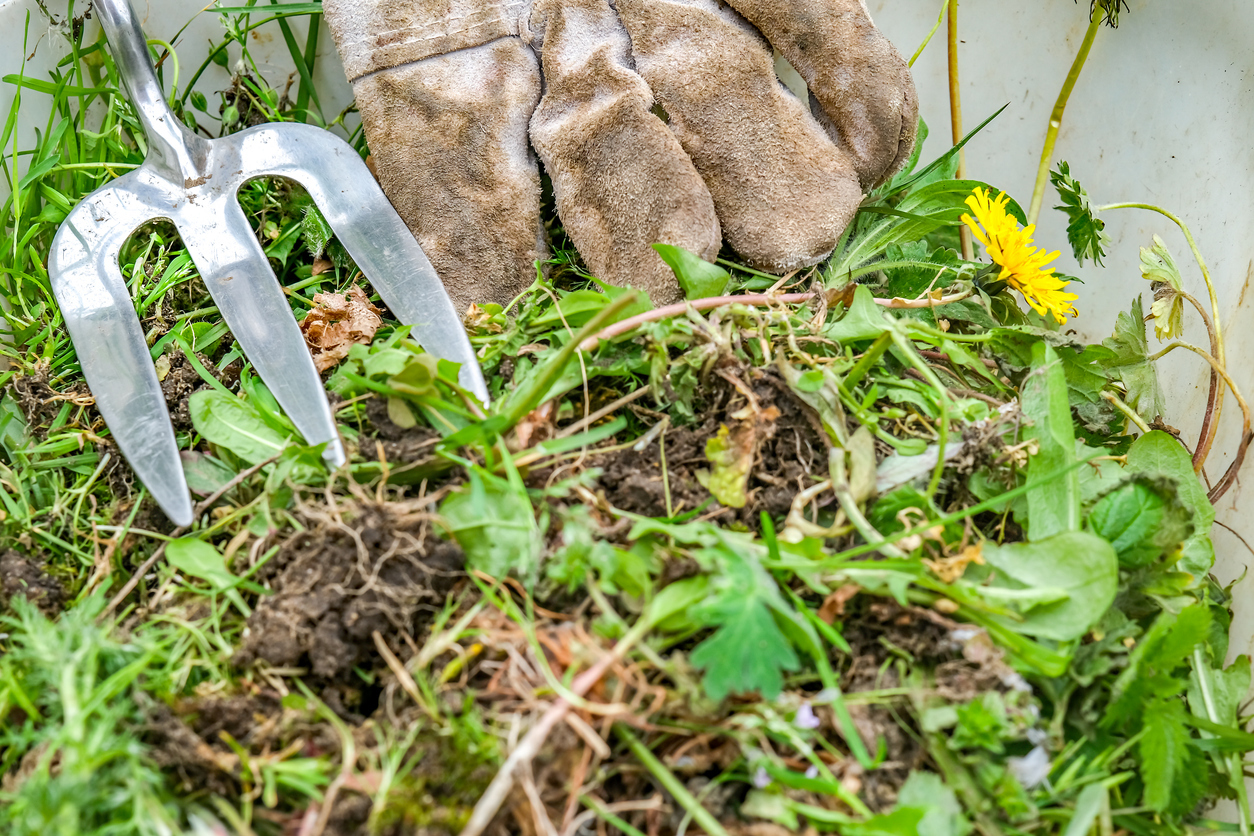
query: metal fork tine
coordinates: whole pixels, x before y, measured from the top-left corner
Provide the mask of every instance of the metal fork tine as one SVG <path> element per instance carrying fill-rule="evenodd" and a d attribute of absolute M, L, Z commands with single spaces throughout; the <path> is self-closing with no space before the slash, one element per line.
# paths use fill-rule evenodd
<path fill-rule="evenodd" d="M 126 177 L 109 189 L 97 192 L 70 213 L 53 241 L 48 269 L 70 337 L 80 349 L 79 360 L 98 407 L 123 455 L 168 517 L 179 526 L 191 525 L 193 509 L 166 403 L 145 338 L 118 263 L 118 253 L 138 218 L 134 196 L 126 188 Z M 112 218 L 126 218 L 126 225 L 106 223 Z"/>
<path fill-rule="evenodd" d="M 261 126 L 239 136 L 241 159 L 266 160 L 266 168 L 251 175 L 287 176 L 305 187 L 348 252 L 399 321 L 413 326 L 412 337 L 436 356 L 461 364 L 460 383 L 487 404 L 488 394 L 481 370 L 459 316 L 430 261 L 393 208 L 366 165 L 349 145 L 323 130 L 307 125 L 285 124 L 276 130 Z M 317 169 L 307 164 L 317 159 Z"/>
<path fill-rule="evenodd" d="M 323 457 L 336 467 L 344 463 L 345 456 L 319 373 L 293 316 L 289 303 L 232 190 L 198 205 L 196 212 L 183 212 L 176 216 L 176 225 L 203 280 L 223 318 L 256 371 L 305 438 L 311 444 L 329 443 Z"/>
<path fill-rule="evenodd" d="M 191 524 L 193 511 L 173 431 L 148 347 L 116 258 L 130 232 L 146 220 L 161 216 L 173 220 L 222 316 L 259 375 L 308 442 L 328 444 L 323 457 L 338 467 L 346 460 L 322 382 L 281 287 L 237 200 L 238 188 L 252 178 L 283 176 L 305 185 L 344 244 L 400 321 L 412 325 L 415 338 L 435 355 L 461 364 L 461 384 L 486 402 L 488 393 L 474 351 L 455 311 L 431 265 L 352 147 L 321 129 L 305 125 L 262 126 L 211 141 L 189 131 L 171 111 L 151 66 L 145 37 L 127 0 L 95 0 L 95 7 L 149 145 L 143 166 L 84 199 L 62 224 L 48 264 L 53 287 L 93 394 L 124 455 L 170 518 L 181 525 Z"/>

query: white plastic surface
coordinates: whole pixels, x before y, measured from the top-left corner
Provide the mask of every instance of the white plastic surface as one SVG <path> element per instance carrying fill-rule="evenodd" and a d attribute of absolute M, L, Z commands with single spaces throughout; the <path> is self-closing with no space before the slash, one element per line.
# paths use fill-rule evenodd
<path fill-rule="evenodd" d="M 1137 201 L 1158 204 L 1189 224 L 1216 283 L 1227 342 L 1229 371 L 1248 397 L 1254 394 L 1254 302 L 1248 286 L 1254 266 L 1254 132 L 1254 4 L 1244 0 L 1209 0 L 1205 3 L 1132 0 L 1116 31 L 1103 27 L 1069 103 L 1054 156 L 1066 160 L 1097 205 Z M 973 127 L 1005 103 L 1009 108 L 967 147 L 968 175 L 1004 189 L 1028 206 L 1049 115 L 1087 26 L 1087 1 L 967 0 L 959 12 L 961 93 L 966 128 Z M 1049 209 L 1059 201 L 1051 187 L 1036 235 L 1036 243 L 1064 251 L 1058 269 L 1083 278 L 1074 329 L 1092 341 L 1110 335 L 1116 314 L 1141 292 L 1148 312 L 1149 284 L 1139 276 L 1139 250 L 1159 234 L 1169 245 L 1192 293 L 1205 302 L 1206 290 L 1181 232 L 1163 216 L 1133 209 L 1105 213 L 1112 244 L 1104 267 L 1077 267 L 1067 244 L 1065 215 Z M 1159 365 L 1170 411 L 1163 418 L 1194 444 L 1206 398 L 1209 374 L 1203 360 L 1180 350 Z M 924 116 L 932 131 L 923 156 L 931 159 L 950 144 L 946 38 L 944 25 L 913 69 Z M 908 59 L 938 19 L 939 0 L 867 0 L 874 19 Z M 1237 587 L 1231 654 L 1254 652 L 1254 576 Z M 1234 534 L 1216 525 L 1217 576 L 1225 583 L 1242 575 L 1253 556 Z M 1254 508 L 1239 482 L 1220 503 L 1217 519 L 1254 544 Z M 1219 439 L 1206 471 L 1213 481 L 1223 475 L 1240 432 L 1239 411 L 1229 396 Z M 1204 346 L 1207 338 L 1200 326 L 1189 330 L 1190 340 Z"/>
<path fill-rule="evenodd" d="M 1155 203 L 1181 216 L 1192 228 L 1217 284 L 1228 345 L 1229 369 L 1240 386 L 1254 398 L 1254 301 L 1248 291 L 1254 264 L 1254 54 L 1248 45 L 1254 29 L 1254 3 L 1244 0 L 1193 2 L 1133 0 L 1118 30 L 1102 29 L 1066 114 L 1054 159 L 1066 159 L 1097 204 L 1131 201 Z M 1028 205 L 1048 117 L 1087 24 L 1087 0 L 966 0 L 960 10 L 962 92 L 966 126 L 971 127 L 1005 103 L 1011 107 L 967 147 L 968 175 L 1004 189 Z M 1149 301 L 1148 284 L 1139 275 L 1138 249 L 1158 234 L 1168 242 L 1196 297 L 1206 295 L 1182 235 L 1162 216 L 1127 209 L 1106 214 L 1112 244 L 1105 268 L 1077 267 L 1067 247 L 1064 216 L 1047 208 L 1057 203 L 1051 188 L 1036 236 L 1038 243 L 1064 251 L 1058 268 L 1083 278 L 1074 329 L 1086 339 L 1101 339 L 1112 331 L 1115 317 L 1140 292 Z M 34 0 L 0 0 L 0 73 L 14 73 L 21 60 L 24 23 L 28 11 L 31 21 L 26 74 L 44 79 L 60 48 Z M 1162 417 L 1194 442 L 1206 396 L 1207 372 L 1200 359 L 1179 351 L 1161 365 L 1170 413 Z M 932 132 L 923 156 L 929 160 L 949 146 L 949 122 L 944 26 L 914 68 L 923 111 Z M 908 58 L 937 20 L 941 0 L 865 0 L 876 21 Z M 203 0 L 135 0 L 149 37 L 169 37 L 203 6 Z M 254 33 L 251 48 L 271 84 L 282 86 L 291 72 L 286 49 L 276 24 Z M 323 28 L 318 77 L 327 115 L 335 114 L 350 98 L 330 37 Z M 198 15 L 177 44 L 185 75 L 198 66 L 209 42 L 222 39 L 216 14 Z M 1231 654 L 1254 652 L 1253 576 L 1238 586 Z M 1216 526 L 1217 574 L 1225 583 L 1242 575 L 1252 555 L 1236 536 Z M 1218 520 L 1254 544 L 1254 511 L 1239 482 L 1218 507 Z M 1238 409 L 1229 397 L 1221 434 L 1206 473 L 1216 480 L 1227 466 L 1239 430 Z M 31 128 L 45 124 L 41 95 L 27 95 L 31 106 L 23 106 L 20 145 L 28 147 Z M 215 67 L 197 86 L 208 95 L 228 86 L 228 73 Z M 13 86 L 0 84 L 0 113 L 7 113 Z M 63 15 L 66 0 L 47 0 L 47 7 Z M 1206 336 L 1195 326 L 1188 337 L 1202 345 Z M 303 45 L 304 17 L 292 20 Z"/>

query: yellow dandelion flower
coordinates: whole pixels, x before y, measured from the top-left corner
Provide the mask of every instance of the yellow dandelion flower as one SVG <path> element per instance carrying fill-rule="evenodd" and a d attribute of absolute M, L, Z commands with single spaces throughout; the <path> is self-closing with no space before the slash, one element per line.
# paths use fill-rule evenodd
<path fill-rule="evenodd" d="M 1001 267 L 999 278 L 1021 293 L 1029 305 L 1041 315 L 1051 314 L 1059 324 L 1065 323 L 1066 317 L 1078 315 L 1072 302 L 1079 296 L 1065 292 L 1069 284 L 1054 276 L 1054 268 L 1046 266 L 1059 256 L 1060 252 L 1046 253 L 1045 249 L 1032 247 L 1033 224 L 1021 229 L 1017 220 L 1005 210 L 1010 200 L 1003 192 L 993 199 L 984 188 L 976 187 L 966 202 L 975 216 L 964 214 L 961 219 L 984 246 L 992 261 Z"/>

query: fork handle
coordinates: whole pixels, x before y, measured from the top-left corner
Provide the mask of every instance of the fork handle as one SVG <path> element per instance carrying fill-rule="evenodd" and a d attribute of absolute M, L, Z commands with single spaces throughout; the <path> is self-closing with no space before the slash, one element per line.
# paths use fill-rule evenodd
<path fill-rule="evenodd" d="M 106 36 L 115 62 L 149 141 L 150 157 L 154 155 L 177 171 L 188 171 L 196 169 L 188 150 L 189 136 L 168 105 L 150 60 L 146 38 L 129 0 L 94 0 L 93 5 Z"/>

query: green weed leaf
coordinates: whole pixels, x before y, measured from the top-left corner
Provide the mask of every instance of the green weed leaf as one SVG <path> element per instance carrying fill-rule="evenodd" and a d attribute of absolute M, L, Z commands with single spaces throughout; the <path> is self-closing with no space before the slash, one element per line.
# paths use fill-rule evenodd
<path fill-rule="evenodd" d="M 1174 290 L 1183 291 L 1183 280 L 1178 267 L 1166 244 L 1158 235 L 1154 235 L 1152 248 L 1140 248 L 1141 271 L 1144 278 L 1152 282 L 1160 282 L 1169 286 Z"/>
<path fill-rule="evenodd" d="M 532 583 L 538 573 L 541 542 L 533 508 L 524 488 L 497 477 L 471 469 L 468 486 L 444 500 L 439 511 L 453 536 L 465 552 L 469 568 L 481 571 L 495 578 L 504 578 L 512 574 Z"/>
<path fill-rule="evenodd" d="M 1181 294 L 1183 290 L 1183 279 L 1171 253 L 1161 238 L 1155 234 L 1153 248 L 1141 248 L 1140 255 L 1142 274 L 1144 278 L 1154 283 L 1154 300 L 1151 306 L 1151 314 L 1154 321 L 1156 337 L 1161 341 L 1181 336 L 1183 332 L 1184 298 Z"/>
<path fill-rule="evenodd" d="M 1118 313 L 1114 335 L 1102 343 L 1115 353 L 1104 364 L 1109 372 L 1123 382 L 1127 392 L 1127 403 L 1148 419 L 1153 420 L 1165 413 L 1165 401 L 1158 379 L 1156 367 L 1149 359 L 1148 343 L 1146 338 L 1142 300 L 1138 295 L 1129 311 Z"/>
<path fill-rule="evenodd" d="M 796 671 L 800 666 L 798 657 L 775 621 L 771 611 L 760 597 L 750 590 L 743 595 L 726 597 L 708 614 L 721 625 L 714 634 L 695 649 L 691 657 L 692 664 L 706 671 L 703 682 L 706 691 L 712 699 L 719 700 L 732 693 L 758 692 L 768 701 L 778 697 L 783 687 L 782 671 Z"/>
<path fill-rule="evenodd" d="M 1006 625 L 1022 634 L 1059 641 L 1071 641 L 1085 635 L 1103 616 L 1113 603 L 1118 589 L 1118 558 L 1114 549 L 1106 540 L 1086 532 L 1066 532 L 1038 541 L 1001 546 L 986 544 L 983 553 L 985 561 L 997 571 L 995 584 L 1009 589 L 1032 590 L 1057 590 L 1066 594 L 1064 600 L 1036 605 L 1025 612 L 1022 621 L 1005 621 Z"/>
<path fill-rule="evenodd" d="M 691 300 L 722 295 L 731 279 L 730 273 L 721 267 L 704 260 L 694 253 L 677 246 L 657 243 L 653 247 L 676 275 L 687 299 Z"/>
<path fill-rule="evenodd" d="M 825 330 L 824 337 L 842 343 L 875 339 L 889 329 L 881 307 L 875 302 L 875 298 L 869 287 L 859 286 L 855 292 L 853 301 L 842 317 L 831 324 Z"/>
<path fill-rule="evenodd" d="M 216 390 L 203 390 L 190 395 L 190 415 L 196 431 L 211 443 L 226 449 L 250 464 L 258 464 L 279 454 L 288 442 L 288 438 L 269 425 L 250 402 Z"/>
<path fill-rule="evenodd" d="M 1032 349 L 1032 370 L 1022 386 L 1022 406 L 1024 414 L 1035 423 L 1033 434 L 1040 447 L 1029 463 L 1028 474 L 1030 481 L 1048 473 L 1059 472 L 1073 463 L 1075 458 L 1075 437 L 1065 374 L 1057 353 L 1046 342 L 1037 342 Z M 1072 468 L 1066 475 L 1040 485 L 1027 494 L 1028 518 L 1026 522 L 1029 539 L 1038 540 L 1061 533 L 1078 531 L 1080 527 L 1080 493 L 1078 472 Z"/>
<path fill-rule="evenodd" d="M 925 811 L 917 830 L 918 836 L 966 836 L 973 828 L 966 819 L 963 809 L 953 789 L 946 785 L 939 775 L 930 772 L 913 771 L 899 790 L 897 802 L 899 807 L 919 809 Z"/>
<path fill-rule="evenodd" d="M 877 815 L 860 822 L 856 822 L 840 825 L 839 832 L 844 836 L 918 836 L 920 824 L 927 812 L 926 810 L 910 807 L 900 807 L 890 813 Z"/>
<path fill-rule="evenodd" d="M 1179 500 L 1192 514 L 1193 532 L 1183 543 L 1180 568 L 1191 574 L 1199 581 L 1207 575 L 1214 563 L 1215 555 L 1210 533 L 1215 517 L 1215 512 L 1205 489 L 1193 471 L 1191 456 L 1173 437 L 1163 431 L 1154 431 L 1141 436 L 1128 451 L 1128 471 L 1153 476 L 1166 476 L 1176 482 Z"/>
<path fill-rule="evenodd" d="M 1193 532 L 1192 513 L 1177 499 L 1174 481 L 1140 476 L 1134 477 L 1100 499 L 1093 507 L 1088 522 L 1093 532 L 1109 541 L 1118 554 L 1120 565 L 1129 568 L 1144 567 L 1179 547 Z"/>
<path fill-rule="evenodd" d="M 223 555 L 210 544 L 196 538 L 184 537 L 172 541 L 167 545 L 166 556 L 169 564 L 183 573 L 207 582 L 219 592 L 233 585 L 238 579 L 227 569 Z"/>
<path fill-rule="evenodd" d="M 705 456 L 712 466 L 712 470 L 698 472 L 699 482 L 709 490 L 720 503 L 728 507 L 743 508 L 747 502 L 747 488 L 754 457 L 754 435 L 752 426 L 740 424 L 734 432 L 723 424 L 716 435 L 708 439 L 705 448 Z"/>
<path fill-rule="evenodd" d="M 1082 265 L 1087 258 L 1100 266 L 1106 249 L 1110 244 L 1110 237 L 1105 231 L 1105 222 L 1098 217 L 1084 188 L 1071 175 L 1068 162 L 1059 162 L 1058 169 L 1051 172 L 1050 178 L 1064 204 L 1054 208 L 1064 212 L 1069 218 L 1067 234 L 1076 259 Z"/>
<path fill-rule="evenodd" d="M 1183 813 L 1191 809 L 1206 792 L 1208 770 L 1201 753 L 1190 745 L 1191 734 L 1185 721 L 1184 706 L 1177 700 L 1155 700 L 1146 709 L 1144 720 L 1145 733 L 1138 745 L 1145 788 L 1144 803 L 1157 812 Z"/>

